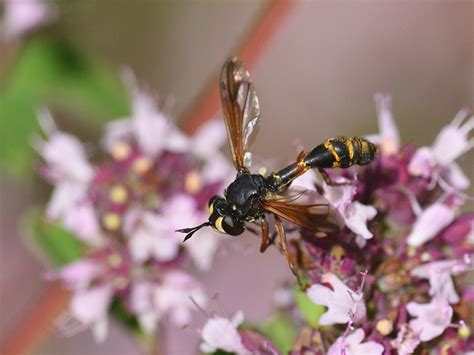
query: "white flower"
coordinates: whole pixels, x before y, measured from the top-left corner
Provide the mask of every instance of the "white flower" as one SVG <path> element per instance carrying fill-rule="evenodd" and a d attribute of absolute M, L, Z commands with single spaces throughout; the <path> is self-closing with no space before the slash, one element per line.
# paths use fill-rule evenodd
<path fill-rule="evenodd" d="M 366 315 L 366 310 L 362 294 L 355 292 L 349 288 L 335 275 L 331 273 L 327 273 L 322 276 L 322 282 L 330 284 L 333 289 L 317 284 L 313 285 L 307 290 L 307 294 L 313 303 L 323 305 L 329 309 L 319 318 L 320 325 L 330 325 L 332 324 L 354 322 L 356 323 L 364 319 Z"/>
<path fill-rule="evenodd" d="M 346 336 L 342 336 L 336 339 L 336 341 L 328 350 L 328 355 L 380 355 L 383 353 L 384 349 L 383 345 L 373 341 L 361 343 L 365 336 L 363 329 L 357 329 L 351 334 Z"/>
<path fill-rule="evenodd" d="M 442 334 L 447 327 L 451 324 L 451 319 L 453 314 L 453 310 L 446 300 L 438 298 L 434 298 L 429 304 L 421 304 L 414 302 L 407 303 L 407 310 L 409 314 L 415 318 L 408 323 L 410 327 L 419 338 L 423 342 L 428 341 Z"/>
<path fill-rule="evenodd" d="M 458 190 L 462 190 L 468 187 L 470 183 L 469 180 L 460 168 L 455 162 L 457 158 L 474 147 L 474 138 L 469 139 L 468 135 L 474 127 L 474 116 L 471 116 L 463 125 L 462 123 L 468 116 L 468 110 L 461 110 L 450 124 L 441 130 L 431 147 L 423 147 L 417 150 L 410 163 L 408 168 L 410 173 L 415 176 L 421 176 L 426 178 L 432 175 L 436 179 L 440 176 L 451 186 Z"/>
<path fill-rule="evenodd" d="M 414 247 L 417 247 L 422 245 L 436 236 L 439 232 L 450 224 L 455 219 L 455 212 L 454 208 L 445 205 L 439 202 L 436 202 L 424 210 L 418 217 L 407 239 L 408 244 Z"/>
<path fill-rule="evenodd" d="M 230 320 L 223 317 L 213 317 L 208 320 L 201 331 L 201 336 L 203 341 L 200 346 L 200 351 L 207 353 L 213 353 L 220 349 L 227 352 L 233 352 L 240 355 L 243 354 L 251 354 L 244 346 L 240 335 L 237 330 L 237 327 L 243 322 L 244 316 L 240 310 Z"/>

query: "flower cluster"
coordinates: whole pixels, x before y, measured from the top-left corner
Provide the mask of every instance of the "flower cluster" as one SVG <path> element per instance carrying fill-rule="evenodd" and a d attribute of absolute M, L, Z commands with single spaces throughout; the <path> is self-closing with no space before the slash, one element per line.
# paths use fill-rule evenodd
<path fill-rule="evenodd" d="M 472 305 L 474 290 L 464 278 L 473 269 L 474 235 L 474 213 L 459 214 L 460 208 L 469 197 L 463 191 L 470 183 L 455 160 L 474 146 L 473 138 L 469 139 L 469 134 L 474 126 L 474 117 L 468 117 L 468 110 L 461 111 L 451 123 L 442 130 L 431 147 L 401 146 L 398 132 L 392 116 L 390 96 L 376 95 L 380 133 L 369 138 L 378 144 L 380 154 L 372 164 L 362 169 L 348 169 L 331 175 L 333 181 L 344 184 L 327 185 L 317 173 L 307 173 L 296 180 L 293 184 L 319 191 L 338 210 L 345 223 L 343 230 L 320 239 L 304 228 L 292 233 L 293 238 L 290 248 L 295 263 L 310 285 L 305 292 L 310 301 L 327 309 L 320 317 L 318 329 L 306 323 L 304 312 L 290 297 L 284 302 L 284 308 L 293 320 L 292 324 L 300 333 L 293 346 L 291 354 L 409 354 L 415 351 L 449 354 L 463 353 L 474 349 L 474 338 L 471 334 L 473 314 Z M 211 318 L 202 331 L 203 343 L 200 350 L 213 352 L 217 348 L 242 354 L 249 353 L 249 348 L 242 349 L 242 332 L 230 331 L 225 335 L 235 334 L 230 342 L 227 338 L 224 344 L 213 339 L 219 331 L 209 334 L 217 321 Z M 227 327 L 234 326 L 236 322 L 227 321 Z M 267 349 L 261 353 L 275 353 Z"/>
<path fill-rule="evenodd" d="M 48 275 L 63 280 L 73 292 L 70 304 L 70 316 L 83 327 L 91 327 L 98 341 L 105 337 L 108 311 L 112 304 L 118 303 L 137 319 L 143 331 L 152 332 L 164 316 L 179 327 L 188 323 L 194 306 L 191 299 L 204 306 L 207 298 L 199 282 L 184 270 L 191 261 L 198 269 L 205 270 L 210 267 L 219 241 L 211 228 L 200 231 L 200 236 L 183 245 L 181 236 L 173 231 L 206 219 L 208 199 L 220 191 L 232 172 L 232 168 L 218 150 L 226 136 L 224 123 L 214 121 L 207 124 L 192 137 L 185 136 L 156 106 L 152 96 L 139 88 L 131 72 L 125 71 L 124 78 L 131 95 L 132 116 L 114 121 L 108 125 L 102 142 L 103 158 L 95 166 L 89 162 L 85 147 L 74 137 L 57 129 L 49 113 L 44 110 L 40 113 L 40 122 L 48 139 L 36 139 L 35 146 L 47 164 L 41 168 L 42 174 L 54 184 L 54 190 L 46 211 L 46 218 L 59 222 L 89 248 L 86 256 Z"/>

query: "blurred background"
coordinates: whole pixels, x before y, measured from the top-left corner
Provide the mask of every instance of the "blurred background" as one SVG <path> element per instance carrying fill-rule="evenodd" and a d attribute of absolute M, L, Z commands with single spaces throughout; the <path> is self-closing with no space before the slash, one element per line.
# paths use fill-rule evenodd
<path fill-rule="evenodd" d="M 0 263 L 0 345 L 11 340 L 11 336 L 51 285 L 41 277 L 49 264 L 23 242 L 28 238 L 23 217 L 34 205 L 44 205 L 52 189 L 34 171 L 39 162 L 30 145 L 31 136 L 39 129 L 32 118 L 32 105 L 41 104 L 50 107 L 60 127 L 91 143 L 97 142 L 105 122 L 126 113 L 126 97 L 117 75 L 123 65 L 131 67 L 141 82 L 158 93 L 162 103 L 168 97 L 173 98 L 172 116 L 183 127 L 195 127 L 200 118 L 195 116 L 217 85 L 217 75 L 226 57 L 244 52 L 260 99 L 263 123 L 253 151 L 260 159 L 282 164 L 296 157 L 295 141 L 309 148 L 329 137 L 339 135 L 363 135 L 378 132 L 373 93 L 385 92 L 393 94 L 393 111 L 404 143 L 430 145 L 440 129 L 451 121 L 460 108 L 474 106 L 474 3 L 470 1 L 436 1 L 413 3 L 402 1 L 180 1 L 77 0 L 73 1 L 51 1 L 55 17 L 46 26 L 14 39 L 8 37 L 4 31 L 0 46 L 1 101 L 0 124 L 2 166 L 0 172 Z M 273 249 L 260 256 L 257 238 L 235 241 L 239 247 L 221 251 L 211 271 L 200 276 L 210 293 L 217 293 L 228 314 L 241 309 L 249 320 L 264 318 L 270 311 L 274 288 L 290 274 L 285 260 Z M 44 329 L 47 334 L 34 349 L 35 353 L 90 354 L 132 354 L 138 351 L 121 327 L 116 325 L 104 344 L 96 345 L 88 332 L 69 338 L 58 337 L 51 329 Z M 165 354 L 194 353 L 198 342 L 197 329 L 205 321 L 197 316 L 194 324 L 185 330 L 170 326 L 164 329 Z M 474 178 L 474 155 L 471 151 L 459 160 L 469 178 Z M 211 109 L 209 117 L 222 114 Z M 116 88 L 114 96 L 109 94 L 110 87 Z"/>

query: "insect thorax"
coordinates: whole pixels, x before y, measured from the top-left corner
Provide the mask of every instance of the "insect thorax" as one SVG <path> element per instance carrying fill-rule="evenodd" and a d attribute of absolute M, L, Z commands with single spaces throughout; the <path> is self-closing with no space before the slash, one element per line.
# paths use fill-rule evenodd
<path fill-rule="evenodd" d="M 249 220 L 263 216 L 264 211 L 261 205 L 261 199 L 265 196 L 267 189 L 267 181 L 263 176 L 256 174 L 250 174 L 242 173 L 237 175 L 236 180 L 229 185 L 225 193 L 225 197 L 229 204 L 231 209 L 237 213 L 242 219 Z"/>

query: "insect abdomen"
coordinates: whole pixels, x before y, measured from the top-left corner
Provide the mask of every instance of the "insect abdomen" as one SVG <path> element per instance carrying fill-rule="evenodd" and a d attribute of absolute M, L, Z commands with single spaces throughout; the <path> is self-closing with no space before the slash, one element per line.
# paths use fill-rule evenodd
<path fill-rule="evenodd" d="M 310 168 L 346 168 L 356 164 L 357 165 L 365 165 L 371 163 L 374 159 L 378 150 L 375 145 L 364 138 L 358 137 L 347 137 L 341 136 L 326 140 L 315 148 L 305 156 L 304 161 Z"/>

